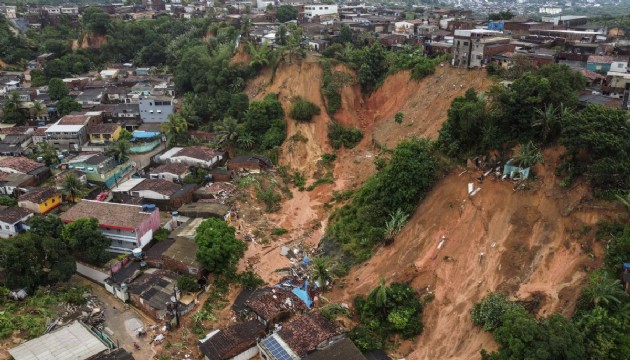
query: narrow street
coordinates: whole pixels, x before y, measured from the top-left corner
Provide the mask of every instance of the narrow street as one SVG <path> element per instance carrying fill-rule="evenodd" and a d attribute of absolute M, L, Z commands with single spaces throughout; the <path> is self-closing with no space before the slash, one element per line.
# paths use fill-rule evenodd
<path fill-rule="evenodd" d="M 93 293 L 103 305 L 103 309 L 105 316 L 105 331 L 115 343 L 129 352 L 138 360 L 151 360 L 155 356 L 151 344 L 149 344 L 151 337 L 150 333 L 140 338 L 136 336 L 136 329 L 143 327 L 147 328 L 154 324 L 152 320 L 140 313 L 136 310 L 128 306 L 108 292 L 105 288 L 83 278 L 83 277 L 75 275 L 72 279 L 77 282 L 91 287 Z M 139 350 L 134 349 L 134 342 L 140 346 Z"/>

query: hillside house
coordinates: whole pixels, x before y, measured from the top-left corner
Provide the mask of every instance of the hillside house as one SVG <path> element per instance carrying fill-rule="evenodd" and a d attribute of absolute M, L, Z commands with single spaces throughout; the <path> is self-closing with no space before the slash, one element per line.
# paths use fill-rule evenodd
<path fill-rule="evenodd" d="M 96 113 L 88 113 L 81 115 L 66 115 L 45 130 L 46 136 L 46 141 L 51 145 L 60 150 L 67 150 L 78 151 L 84 144 L 88 142 L 88 130 L 93 126 L 102 122 L 102 118 Z"/>
<path fill-rule="evenodd" d="M 18 206 L 29 210 L 38 214 L 45 214 L 49 212 L 60 205 L 61 205 L 62 200 L 60 192 L 54 188 L 35 188 L 19 196 L 18 201 Z"/>
<path fill-rule="evenodd" d="M 168 121 L 168 116 L 174 112 L 174 99 L 171 97 L 155 96 L 140 99 L 139 104 L 140 118 L 146 123 L 162 123 Z"/>
<path fill-rule="evenodd" d="M 118 140 L 122 129 L 121 125 L 114 123 L 104 123 L 102 124 L 98 124 L 94 126 L 88 131 L 90 143 L 97 144 L 106 144 Z"/>
<path fill-rule="evenodd" d="M 174 210 L 185 204 L 192 202 L 194 191 L 197 187 L 191 184 L 181 185 L 175 183 L 164 179 L 149 179 L 141 178 L 137 179 L 133 178 L 126 181 L 113 188 L 112 191 L 115 199 L 127 202 L 133 199 L 138 199 L 145 203 L 149 203 L 156 204 L 161 210 Z"/>
<path fill-rule="evenodd" d="M 66 223 L 70 223 L 80 218 L 96 218 L 99 223 L 99 229 L 104 235 L 113 240 L 108 251 L 116 253 L 130 253 L 135 248 L 142 248 L 150 242 L 154 234 L 160 227 L 160 217 L 158 209 L 154 209 L 150 212 L 142 206 L 102 202 L 87 200 L 82 200 L 69 210 L 64 213 L 59 217 Z"/>
<path fill-rule="evenodd" d="M 206 360 L 226 360 L 233 359 L 237 360 L 246 359 L 250 359 L 258 355 L 257 341 L 265 336 L 265 327 L 259 322 L 254 319 L 249 321 L 235 324 L 223 329 L 216 330 L 207 335 L 204 339 L 200 340 L 199 348 Z"/>
<path fill-rule="evenodd" d="M 184 148 L 180 147 L 175 147 L 162 154 L 155 157 L 156 162 L 163 164 L 172 163 L 182 163 L 191 166 L 196 166 L 208 169 L 213 168 L 226 158 L 225 152 L 202 146 L 192 146 Z"/>
<path fill-rule="evenodd" d="M 14 236 L 21 232 L 28 229 L 28 226 L 25 225 L 28 219 L 34 216 L 32 212 L 27 209 L 19 207 L 8 207 L 0 210 L 0 238 L 9 238 Z"/>
<path fill-rule="evenodd" d="M 296 295 L 292 292 L 286 289 L 271 287 L 258 289 L 252 293 L 244 303 L 245 309 L 251 313 L 270 330 L 275 325 L 288 319 L 296 313 L 301 313 L 308 310 L 306 304 Z"/>
<path fill-rule="evenodd" d="M 32 182 L 27 183 L 30 185 L 35 186 L 40 184 L 50 177 L 51 173 L 50 168 L 49 168 L 43 164 L 25 157 L 5 157 L 0 159 L 0 172 L 12 174 L 15 173 L 19 174 L 32 175 Z"/>
<path fill-rule="evenodd" d="M 611 66 L 615 59 L 611 56 L 606 56 L 592 55 L 588 57 L 587 64 L 587 70 L 602 74 L 606 74 L 607 72 L 611 70 Z"/>
<path fill-rule="evenodd" d="M 231 159 L 227 163 L 227 169 L 234 171 L 242 171 L 259 172 L 273 167 L 273 162 L 268 158 L 264 156 L 258 155 L 241 155 Z"/>
<path fill-rule="evenodd" d="M 190 169 L 188 165 L 181 163 L 171 163 L 167 164 L 163 164 L 157 167 L 150 170 L 149 175 L 150 179 L 164 179 L 169 181 L 181 183 L 186 176 L 190 173 Z"/>
<path fill-rule="evenodd" d="M 279 331 L 271 335 L 259 342 L 259 350 L 262 358 L 267 360 L 286 359 L 293 359 L 297 360 L 306 358 L 309 354 L 314 353 L 319 349 L 324 349 L 343 339 L 344 335 L 339 332 L 336 326 L 321 315 L 317 313 L 308 313 L 296 317 L 284 323 Z"/>

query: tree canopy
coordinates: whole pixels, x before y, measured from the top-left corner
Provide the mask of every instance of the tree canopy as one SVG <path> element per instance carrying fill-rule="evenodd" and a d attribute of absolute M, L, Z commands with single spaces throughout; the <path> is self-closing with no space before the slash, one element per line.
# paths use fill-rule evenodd
<path fill-rule="evenodd" d="M 195 237 L 197 248 L 196 258 L 199 263 L 203 265 L 205 269 L 212 273 L 224 275 L 231 275 L 236 274 L 236 269 L 238 262 L 244 255 L 246 244 L 235 237 L 235 229 L 219 219 L 210 218 L 202 222 L 198 228 Z"/>

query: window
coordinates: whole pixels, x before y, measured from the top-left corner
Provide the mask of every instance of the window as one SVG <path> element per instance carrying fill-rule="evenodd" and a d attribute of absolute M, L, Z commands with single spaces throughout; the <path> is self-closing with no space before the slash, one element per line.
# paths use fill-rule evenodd
<path fill-rule="evenodd" d="M 463 44 L 464 46 L 468 46 L 468 42 L 466 40 Z"/>
<path fill-rule="evenodd" d="M 51 203 L 55 203 L 57 201 L 53 198 L 51 201 Z"/>
<path fill-rule="evenodd" d="M 10 226 L 9 225 L 5 225 L 5 229 L 8 229 L 6 230 L 10 229 Z"/>
<path fill-rule="evenodd" d="M 48 202 L 44 202 L 44 206 L 48 206 Z"/>

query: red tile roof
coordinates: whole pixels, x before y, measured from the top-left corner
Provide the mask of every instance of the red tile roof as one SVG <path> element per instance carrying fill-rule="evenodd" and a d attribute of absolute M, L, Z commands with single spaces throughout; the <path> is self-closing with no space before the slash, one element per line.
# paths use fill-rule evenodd
<path fill-rule="evenodd" d="M 262 318 L 270 322 L 276 321 L 278 317 L 284 313 L 302 312 L 307 310 L 307 308 L 303 301 L 300 299 L 290 291 L 276 288 L 264 288 L 256 291 L 245 303 L 247 307 L 248 307 Z"/>
<path fill-rule="evenodd" d="M 339 332 L 335 325 L 318 313 L 312 313 L 299 316 L 284 323 L 278 334 L 289 346 L 293 351 L 301 357 L 316 349 L 319 344 L 339 334 Z"/>
<path fill-rule="evenodd" d="M 45 166 L 40 163 L 25 157 L 6 157 L 0 159 L 0 167 L 4 167 L 9 168 L 22 173 L 28 173 Z"/>
<path fill-rule="evenodd" d="M 145 190 L 154 191 L 163 195 L 169 196 L 181 189 L 181 186 L 170 181 L 162 179 L 145 179 L 137 185 L 130 190 L 133 191 L 141 191 Z"/>
<path fill-rule="evenodd" d="M 183 148 L 174 155 L 175 157 L 182 156 L 205 160 L 209 160 L 222 153 L 217 150 L 202 146 L 192 146 Z"/>
<path fill-rule="evenodd" d="M 19 196 L 18 201 L 29 201 L 38 204 L 47 200 L 53 197 L 58 194 L 57 190 L 53 188 L 37 188 L 31 190 L 26 193 Z"/>
<path fill-rule="evenodd" d="M 246 322 L 233 325 L 225 329 L 223 329 L 205 342 L 198 346 L 207 359 L 218 360 L 230 359 L 240 354 L 250 348 L 256 346 L 257 340 L 265 335 L 265 326 L 257 320 L 251 320 Z"/>
<path fill-rule="evenodd" d="M 179 163 L 168 163 L 159 166 L 151 170 L 150 173 L 153 174 L 167 173 L 179 175 L 189 171 L 189 167 L 187 164 Z"/>
<path fill-rule="evenodd" d="M 83 125 L 89 118 L 89 116 L 85 115 L 66 115 L 59 120 L 59 125 Z"/>
<path fill-rule="evenodd" d="M 9 207 L 0 211 L 0 221 L 4 222 L 8 224 L 13 224 L 17 222 L 27 216 L 33 213 L 26 209 L 18 207 Z"/>
<path fill-rule="evenodd" d="M 60 216 L 64 222 L 71 222 L 81 218 L 96 218 L 100 225 L 113 226 L 134 229 L 138 227 L 150 214 L 141 212 L 142 206 L 103 202 L 83 200 Z"/>

